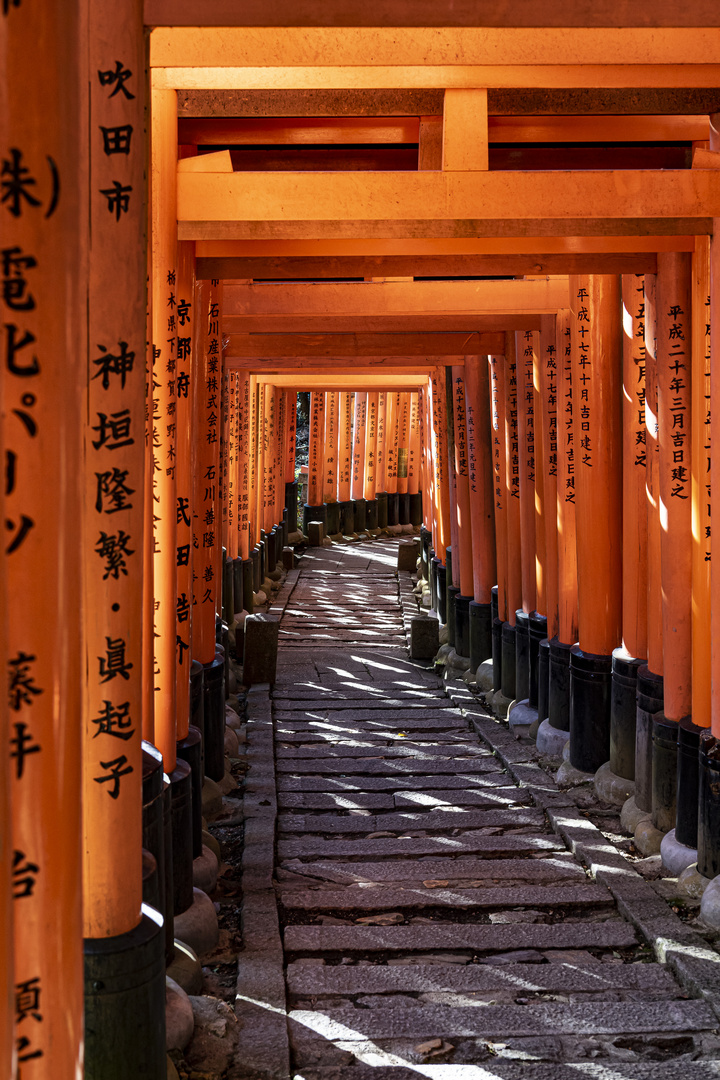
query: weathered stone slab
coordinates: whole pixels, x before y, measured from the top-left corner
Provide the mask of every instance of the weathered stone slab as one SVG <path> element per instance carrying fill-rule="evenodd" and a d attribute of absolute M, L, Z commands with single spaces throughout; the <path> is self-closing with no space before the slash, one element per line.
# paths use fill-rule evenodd
<path fill-rule="evenodd" d="M 384 830 L 399 832 L 418 829 L 429 830 L 471 829 L 504 826 L 543 825 L 544 817 L 540 811 L 530 808 L 513 808 L 505 810 L 430 810 L 425 813 L 411 813 L 397 810 L 393 813 L 365 816 L 342 816 L 334 814 L 318 814 L 313 816 L 284 814 L 279 820 L 279 829 L 284 832 L 323 833 L 360 833 Z"/>
<path fill-rule="evenodd" d="M 495 788 L 490 791 L 480 791 L 476 790 L 464 791 L 460 790 L 450 793 L 446 790 L 403 792 L 396 793 L 394 797 L 396 808 L 402 808 L 428 806 L 434 803 L 445 805 L 458 806 L 470 805 L 475 806 L 497 806 L 501 804 L 527 804 L 532 800 L 528 792 L 518 787 L 509 786 Z"/>
<path fill-rule="evenodd" d="M 349 808 L 391 809 L 395 806 L 393 794 L 369 793 L 358 793 L 350 795 L 322 793 L 281 793 L 278 799 L 278 805 L 283 809 L 327 810 Z"/>
<path fill-rule="evenodd" d="M 388 753 L 382 757 L 324 757 L 319 761 L 317 755 L 311 759 L 283 759 L 277 761 L 277 773 L 313 774 L 374 775 L 394 776 L 427 775 L 448 773 L 456 775 L 459 769 L 465 774 L 485 772 L 491 759 L 482 757 L 459 759 L 449 757 L 415 756 L 393 754 Z"/>
<path fill-rule="evenodd" d="M 378 965 L 359 967 L 352 965 L 311 967 L 291 962 L 287 969 L 287 989 L 290 994 L 386 994 L 402 992 L 466 992 L 510 990 L 520 995 L 542 992 L 574 993 L 632 989 L 677 996 L 681 991 L 664 967 L 656 964 L 595 964 L 584 967 L 565 963 L 541 965 L 518 964 L 507 967 L 495 967 L 480 965 L 411 965 L 404 967 Z"/>
<path fill-rule="evenodd" d="M 404 703 L 400 707 L 385 708 L 381 710 L 360 708 L 336 710 L 326 703 L 322 708 L 308 708 L 290 713 L 282 709 L 275 709 L 275 719 L 279 722 L 302 721 L 306 719 L 318 721 L 322 720 L 348 724 L 367 723 L 391 725 L 395 729 L 401 729 L 403 724 L 421 720 L 444 723 L 454 721 L 454 727 L 464 732 L 468 745 L 478 745 L 473 735 L 469 732 L 465 721 L 458 710 L 452 710 L 442 707 L 438 708 L 434 702 L 431 707 Z"/>
<path fill-rule="evenodd" d="M 277 761 L 300 760 L 311 758 L 324 762 L 330 759 L 341 757 L 365 757 L 371 760 L 403 758 L 415 758 L 419 760 L 441 757 L 450 759 L 455 762 L 487 757 L 487 751 L 480 747 L 466 744 L 437 744 L 433 742 L 408 742 L 404 740 L 384 746 L 373 743 L 363 746 L 361 740 L 346 741 L 336 744 L 323 744 L 319 746 L 300 746 L 288 748 L 279 745 L 275 748 Z"/>
<path fill-rule="evenodd" d="M 413 730 L 384 730 L 378 725 L 374 730 L 365 727 L 344 725 L 341 729 L 331 720 L 319 722 L 308 730 L 300 731 L 287 727 L 284 723 L 276 729 L 278 743 L 296 746 L 311 744 L 336 745 L 341 746 L 350 741 L 375 746 L 381 746 L 395 742 L 411 744 L 426 743 L 431 739 L 433 745 L 444 745 L 450 747 L 463 747 L 467 745 L 466 732 L 449 729 L 443 731 Z"/>
<path fill-rule="evenodd" d="M 283 864 L 287 869 L 307 876 L 337 883 L 370 882 L 401 882 L 416 883 L 428 880 L 448 880 L 463 887 L 462 882 L 470 880 L 516 880 L 532 882 L 572 880 L 585 883 L 588 879 L 582 869 L 567 852 L 551 849 L 544 858 L 516 858 L 512 859 L 494 858 L 478 859 L 473 857 L 400 859 L 380 862 L 324 862 L 316 860 L 309 864 L 290 859 Z"/>
<path fill-rule="evenodd" d="M 352 910 L 373 911 L 446 906 L 453 908 L 555 907 L 574 905 L 593 906 L 613 903 L 612 895 L 602 886 L 587 884 L 568 888 L 535 886 L 504 888 L 487 887 L 471 890 L 452 888 L 427 888 L 411 885 L 404 889 L 376 887 L 349 886 L 343 890 L 283 891 L 280 898 L 287 909 L 300 909 L 309 911 Z"/>
<path fill-rule="evenodd" d="M 421 711 L 432 707 L 433 711 L 448 708 L 454 708 L 450 700 L 440 695 L 424 697 L 420 700 L 393 695 L 373 695 L 366 691 L 341 698 L 336 691 L 332 696 L 318 697 L 317 690 L 311 695 L 304 696 L 299 689 L 297 693 L 283 692 L 280 696 L 277 692 L 273 693 L 273 701 L 278 714 L 283 717 L 285 713 L 309 710 L 331 710 L 340 712 L 358 708 L 358 702 L 362 702 L 362 709 L 380 709 L 385 710 L 399 708 L 407 709 L 414 708 Z M 463 718 L 463 725 L 467 731 L 467 724 Z"/>
<path fill-rule="evenodd" d="M 416 776 L 315 776 L 292 776 L 281 774 L 278 778 L 278 791 L 306 791 L 343 792 L 349 795 L 359 792 L 390 791 L 395 792 L 409 790 L 422 792 L 425 788 L 448 792 L 448 802 L 454 797 L 454 793 L 467 788 L 478 791 L 491 790 L 506 786 L 508 777 L 497 768 L 489 768 L 476 774 Z"/>
<path fill-rule="evenodd" d="M 471 949 L 477 951 L 496 951 L 513 949 L 594 948 L 621 948 L 636 945 L 637 939 L 634 928 L 620 919 L 602 923 L 542 925 L 528 924 L 477 926 L 467 924 L 407 925 L 384 927 L 350 926 L 287 926 L 284 932 L 284 944 L 287 951 L 327 952 L 411 950 L 415 952 L 442 949 Z"/>
<path fill-rule="evenodd" d="M 581 1067 L 576 1064 L 563 1064 L 558 1061 L 545 1062 L 531 1061 L 524 1055 L 519 1059 L 494 1057 L 490 1069 L 471 1065 L 467 1076 L 482 1080 L 579 1080 L 609 1080 L 607 1061 L 582 1061 Z M 418 1066 L 380 1066 L 357 1063 L 349 1066 L 331 1065 L 304 1066 L 302 1070 L 303 1080 L 418 1080 Z M 610 1077 L 614 1080 L 678 1080 L 678 1064 L 676 1060 L 641 1063 L 624 1061 L 620 1064 L 613 1061 Z M 706 1060 L 691 1061 L 682 1057 L 682 1080 L 716 1080 L 720 1075 L 720 1061 Z M 439 1070 L 435 1075 L 439 1077 L 443 1075 Z"/>
<path fill-rule="evenodd" d="M 377 840 L 362 839 L 346 840 L 327 840 L 316 837 L 279 841 L 277 846 L 280 859 L 295 858 L 346 856 L 388 858 L 393 856 L 440 855 L 485 852 L 496 854 L 513 851 L 522 852 L 534 852 L 563 849 L 564 845 L 553 837 L 546 836 L 487 835 L 480 831 L 475 834 L 471 832 L 457 837 L 386 838 Z"/>
<path fill-rule="evenodd" d="M 567 1034 L 577 1036 L 647 1032 L 712 1029 L 717 1020 L 711 1008 L 699 1001 L 664 1001 L 655 1003 L 597 1003 L 565 1004 L 545 1003 L 522 1006 L 492 1006 L 457 1008 L 434 1005 L 404 1009 L 328 1009 L 312 1014 L 299 1010 L 290 1011 L 289 1017 L 304 1033 L 304 1041 L 312 1041 L 311 1037 L 347 1041 L 384 1038 L 411 1038 L 455 1036 L 493 1037 Z M 295 1036 L 291 1026 L 291 1041 L 297 1046 Z"/>

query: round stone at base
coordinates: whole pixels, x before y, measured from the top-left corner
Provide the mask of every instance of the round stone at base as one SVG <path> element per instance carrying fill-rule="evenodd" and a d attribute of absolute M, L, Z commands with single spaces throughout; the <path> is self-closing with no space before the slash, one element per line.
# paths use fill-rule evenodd
<path fill-rule="evenodd" d="M 529 699 L 523 699 L 514 703 L 509 709 L 507 718 L 511 733 L 518 739 L 529 733 L 529 729 L 538 719 L 537 709 L 530 706 Z"/>
<path fill-rule="evenodd" d="M 218 858 L 213 850 L 203 844 L 201 854 L 193 860 L 193 886 L 208 894 L 214 893 L 217 884 L 219 865 Z"/>
<path fill-rule="evenodd" d="M 539 724 L 536 742 L 536 748 L 541 754 L 558 759 L 562 758 L 563 750 L 566 743 L 569 739 L 569 731 L 556 728 L 551 725 L 548 717 Z"/>
<path fill-rule="evenodd" d="M 475 682 L 479 689 L 487 692 L 493 688 L 493 664 L 491 658 L 482 662 L 478 667 L 475 673 Z"/>
<path fill-rule="evenodd" d="M 555 779 L 558 785 L 562 787 L 574 787 L 592 783 L 594 779 L 594 773 L 586 772 L 580 770 L 574 767 L 569 760 L 564 760 L 555 775 Z"/>
<path fill-rule="evenodd" d="M 634 781 L 628 780 L 617 775 L 610 768 L 609 760 L 596 771 L 594 782 L 595 792 L 600 801 L 614 805 L 623 806 L 627 799 L 634 796 L 635 788 Z"/>
<path fill-rule="evenodd" d="M 217 916 L 214 905 L 207 894 L 194 887 L 193 892 L 193 903 L 185 912 L 175 916 L 174 923 L 175 936 L 189 945 L 200 958 L 214 950 L 219 942 L 219 930 Z"/>
<path fill-rule="evenodd" d="M 470 661 L 468 657 L 464 657 L 457 653 L 455 649 L 451 648 L 446 661 L 448 666 L 458 671 L 464 672 L 468 670 L 470 666 Z"/>
<path fill-rule="evenodd" d="M 650 819 L 650 812 L 642 809 L 638 807 L 634 795 L 625 801 L 622 807 L 620 818 L 623 831 L 633 836 L 636 829 L 640 822 L 645 819 Z"/>
<path fill-rule="evenodd" d="M 700 917 L 703 923 L 715 930 L 720 930 L 720 877 L 713 878 L 704 891 L 702 896 L 700 912 Z"/>
<path fill-rule="evenodd" d="M 222 793 L 216 782 L 206 776 L 204 779 L 202 791 L 202 812 L 203 816 L 207 821 L 211 821 L 219 815 L 222 811 Z"/>
<path fill-rule="evenodd" d="M 191 995 L 201 993 L 203 985 L 203 979 L 202 966 L 193 949 L 185 943 L 175 938 L 175 950 L 173 962 L 166 968 L 166 974 L 184 990 L 186 994 Z"/>
<path fill-rule="evenodd" d="M 634 838 L 635 846 L 643 856 L 655 855 L 660 853 L 661 845 L 664 834 L 652 824 L 652 820 L 650 816 L 643 818 L 637 826 L 634 832 Z"/>
<path fill-rule="evenodd" d="M 672 877 L 679 876 L 687 867 L 697 863 L 698 854 L 696 849 L 691 848 L 681 843 L 676 840 L 675 829 L 671 829 L 663 838 L 660 849 L 663 865 Z"/>
<path fill-rule="evenodd" d="M 509 698 L 502 694 L 501 690 L 486 699 L 486 703 L 498 719 L 506 719 L 507 717 L 509 708 L 513 705 L 515 699 Z"/>
<path fill-rule="evenodd" d="M 462 679 L 464 683 L 471 686 L 476 684 L 476 673 L 469 668 L 463 673 Z"/>
<path fill-rule="evenodd" d="M 202 830 L 202 843 L 214 852 L 219 862 L 221 858 L 221 849 L 218 840 L 209 832 L 205 829 Z"/>
<path fill-rule="evenodd" d="M 165 1010 L 166 1030 L 166 1049 L 183 1051 L 189 1043 L 192 1037 L 194 1028 L 194 1017 L 192 1007 L 187 994 L 172 978 L 166 976 L 166 1006 Z"/>
<path fill-rule="evenodd" d="M 678 877 L 677 890 L 677 894 L 680 898 L 699 899 L 702 897 L 712 879 L 707 878 L 700 873 L 696 864 L 692 864 L 685 869 Z"/>

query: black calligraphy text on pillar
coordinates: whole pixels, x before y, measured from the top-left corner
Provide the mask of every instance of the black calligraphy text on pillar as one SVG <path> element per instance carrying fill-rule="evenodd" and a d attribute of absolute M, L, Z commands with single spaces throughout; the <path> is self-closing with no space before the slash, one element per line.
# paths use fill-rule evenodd
<path fill-rule="evenodd" d="M 568 324 L 564 331 L 565 337 L 563 374 L 565 430 L 565 457 L 567 473 L 565 499 L 567 503 L 575 504 L 575 459 L 573 401 L 572 369 L 571 356 L 572 352 L 571 337 L 571 328 Z"/>

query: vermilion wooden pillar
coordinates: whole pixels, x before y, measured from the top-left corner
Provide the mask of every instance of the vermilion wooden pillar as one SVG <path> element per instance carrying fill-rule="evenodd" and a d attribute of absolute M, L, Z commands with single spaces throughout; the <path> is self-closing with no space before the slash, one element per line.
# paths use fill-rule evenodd
<path fill-rule="evenodd" d="M 387 527 L 388 522 L 387 461 L 387 425 L 388 415 L 387 400 L 389 395 L 384 392 L 378 392 L 378 402 L 376 436 L 376 489 L 377 511 L 377 528 L 382 529 Z"/>
<path fill-rule="evenodd" d="M 339 417 L 339 392 L 327 392 L 326 397 L 324 445 L 323 450 L 324 458 L 323 501 L 326 505 L 327 521 L 327 531 L 329 535 L 338 535 L 340 528 L 337 490 L 338 476 Z"/>
<path fill-rule="evenodd" d="M 520 527 L 522 606 L 516 613 L 516 696 L 519 701 L 530 702 L 530 615 L 536 607 L 536 568 L 537 548 L 535 530 L 535 492 L 536 461 L 533 369 L 537 334 L 531 331 L 516 333 L 517 377 L 517 411 L 519 471 Z"/>
<path fill-rule="evenodd" d="M 496 600 L 491 599 L 492 625 L 493 687 L 498 693 L 501 689 L 502 677 L 502 632 L 504 623 L 508 620 L 507 558 L 507 506 L 508 502 L 507 479 L 507 460 L 505 440 L 506 412 L 505 356 L 493 355 L 489 357 L 489 381 L 490 403 L 493 505 L 496 545 Z"/>
<path fill-rule="evenodd" d="M 472 528 L 468 441 L 468 429 L 466 415 L 465 371 L 463 366 L 453 366 L 451 370 L 452 378 L 453 428 L 454 438 L 454 466 L 456 481 L 456 521 L 458 546 L 456 551 L 459 585 L 459 592 L 455 598 L 455 648 L 458 655 L 470 659 L 470 604 L 474 595 L 473 562 L 473 550 L 474 538 Z"/>
<path fill-rule="evenodd" d="M 398 462 L 400 442 L 400 420 L 401 394 L 396 392 L 387 394 L 388 409 L 387 438 L 386 487 L 388 494 L 388 525 L 394 527 L 399 524 L 398 469 Z"/>
<path fill-rule="evenodd" d="M 447 579 L 446 566 L 446 555 L 450 533 L 450 505 L 449 478 L 447 458 L 447 418 L 445 372 L 445 368 L 435 368 L 431 376 L 432 394 L 430 402 L 431 416 L 431 462 L 435 509 L 433 527 L 433 545 L 435 553 L 434 565 L 435 575 L 436 609 L 441 622 L 445 624 L 447 616 L 446 595 L 447 586 L 451 584 Z"/>
<path fill-rule="evenodd" d="M 408 485 L 409 507 L 409 520 L 415 531 L 422 525 L 423 519 L 422 490 L 422 457 L 423 451 L 421 434 L 422 416 L 422 407 L 421 394 L 413 391 L 410 395 L 409 430 L 408 441 Z"/>
<path fill-rule="evenodd" d="M 368 402 L 370 397 L 367 393 L 355 392 L 353 438 L 353 450 L 351 494 L 354 504 L 355 525 L 358 532 L 363 532 L 367 524 L 368 529 L 372 527 L 370 521 L 366 521 L 366 469 L 369 465 L 366 448 L 366 435 L 368 412 Z"/>
<path fill-rule="evenodd" d="M 399 395 L 398 420 L 397 484 L 398 500 L 398 524 L 404 527 L 410 524 L 408 485 L 409 455 L 410 450 L 411 394 L 404 392 Z"/>
<path fill-rule="evenodd" d="M 578 601 L 579 642 L 571 651 L 570 718 L 570 762 L 581 771 L 596 771 L 609 758 L 611 663 L 612 650 L 621 642 L 622 574 L 622 442 L 621 397 L 622 343 L 620 277 L 605 275 L 588 275 L 571 278 L 573 389 L 576 470 Z"/>
<path fill-rule="evenodd" d="M 326 510 L 322 496 L 323 492 L 324 442 L 326 395 L 321 391 L 312 391 L 310 397 L 310 424 L 308 470 L 308 500 L 303 513 L 303 532 L 307 535 L 309 521 L 322 521 L 323 525 L 327 524 Z"/>
<path fill-rule="evenodd" d="M 361 491 L 364 502 L 362 512 L 362 522 L 368 530 L 377 530 L 377 430 L 378 408 L 378 393 L 371 391 L 366 394 L 365 419 L 364 471 L 364 479 Z M 355 502 L 356 512 L 356 526 L 360 532 L 361 520 L 357 517 L 358 503 L 357 498 Z M 358 418 L 357 401 L 358 396 L 356 393 L 356 405 L 355 409 L 356 423 Z"/>
<path fill-rule="evenodd" d="M 9 260 L 1 308 L 3 348 L 2 389 L 5 478 L 4 579 L 7 591 L 3 770 L 10 769 L 13 851 L 8 851 L 7 818 L 3 821 L 3 910 L 7 914 L 7 875 L 12 872 L 14 925 L 13 1012 L 3 994 L 0 1051 L 4 1076 L 12 1076 L 7 1021 L 14 1019 L 16 1058 L 24 1080 L 41 1080 L 50 1075 L 81 1076 L 83 1071 L 82 832 L 81 816 L 83 741 L 81 716 L 84 669 L 82 649 L 82 560 L 98 558 L 82 544 L 84 391 L 86 373 L 87 177 L 87 129 L 85 12 L 79 3 L 54 0 L 42 5 L 7 5 L 3 15 L 4 57 L 1 221 L 3 257 Z M 8 923 L 3 924 L 0 948 L 9 962 Z M 7 991 L 8 968 L 2 967 L 2 985 Z"/>
<path fill-rule="evenodd" d="M 692 437 L 691 424 L 692 350 L 692 265 L 690 253 L 658 253 L 656 311 L 659 467 L 659 494 L 661 502 L 661 568 L 663 613 L 664 708 L 653 721 L 653 823 L 664 831 L 671 829 L 677 816 L 678 840 L 694 848 L 697 837 L 697 752 L 700 730 L 692 723 L 692 655 L 691 632 L 692 549 L 691 534 L 692 485 L 691 468 Z"/>
<path fill-rule="evenodd" d="M 339 415 L 340 425 L 338 447 L 338 497 L 340 516 L 340 531 L 345 535 L 352 535 L 355 530 L 354 504 L 351 499 L 352 453 L 352 424 L 354 412 L 354 392 L 341 392 L 339 396 Z"/>
<path fill-rule="evenodd" d="M 616 775 L 632 781 L 635 777 L 635 765 L 637 672 L 645 661 L 647 650 L 647 514 L 645 496 L 647 465 L 647 451 L 645 435 L 645 305 L 643 275 L 624 275 L 622 281 L 623 366 L 623 576 L 622 645 L 614 650 L 612 665 L 612 693 L 609 768 Z"/>
<path fill-rule="evenodd" d="M 505 451 L 507 555 L 507 611 L 502 630 L 502 694 L 509 702 L 516 698 L 516 612 L 522 608 L 521 528 L 520 519 L 520 479 L 521 463 L 518 427 L 518 367 L 515 336 L 508 334 L 506 338 L 505 377 L 505 430 L 504 435 Z"/>
<path fill-rule="evenodd" d="M 188 738 L 190 718 L 190 673 L 192 657 L 193 590 L 192 585 L 192 530 L 194 458 L 196 453 L 196 444 L 193 435 L 194 416 L 192 387 L 193 367 L 193 341 L 197 347 L 197 335 L 194 331 L 195 315 L 194 306 L 195 284 L 194 261 L 194 243 L 185 241 L 178 245 L 177 302 L 176 308 L 177 350 L 175 377 L 176 441 L 176 577 L 177 663 L 176 667 L 177 735 L 178 742 Z"/>
<path fill-rule="evenodd" d="M 470 667 L 473 671 L 492 654 L 491 590 L 496 581 L 496 555 L 493 507 L 493 487 L 490 406 L 490 394 L 487 357 L 466 356 L 464 370 L 466 427 L 467 431 L 467 464 L 469 488 L 469 508 L 471 528 L 472 599 L 469 605 L 469 647 Z"/>

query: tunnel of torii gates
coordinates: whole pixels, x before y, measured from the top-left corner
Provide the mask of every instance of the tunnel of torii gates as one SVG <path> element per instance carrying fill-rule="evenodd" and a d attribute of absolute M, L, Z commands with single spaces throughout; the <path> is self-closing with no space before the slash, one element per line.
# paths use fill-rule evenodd
<path fill-rule="evenodd" d="M 58 0 L 4 0 L 0 28 L 1 173 L 5 568 L 0 629 L 10 691 L 2 713 L 0 945 L 0 1076 L 65 1079 L 86 1076 L 164 1077 L 164 961 L 172 949 L 173 921 L 193 904 L 192 867 L 200 845 L 198 794 L 203 775 L 223 776 L 224 634 L 237 613 L 247 612 L 285 544 L 316 520 L 338 534 L 404 524 L 419 527 L 434 611 L 471 667 L 491 658 L 497 706 L 527 699 L 548 739 L 568 740 L 571 766 L 635 781 L 637 806 L 697 855 L 703 876 L 720 873 L 717 739 L 720 735 L 720 573 L 710 560 L 710 500 L 720 319 L 718 87 L 719 41 L 715 6 L 655 2 L 634 26 L 627 5 L 577 3 L 552 24 L 553 6 L 530 0 L 524 25 L 506 25 L 501 14 L 481 28 L 439 1 L 429 28 L 399 0 L 383 3 L 383 25 L 321 26 L 306 4 L 263 3 Z M 296 394 L 311 391 L 308 506 L 298 523 L 295 457 Z"/>

